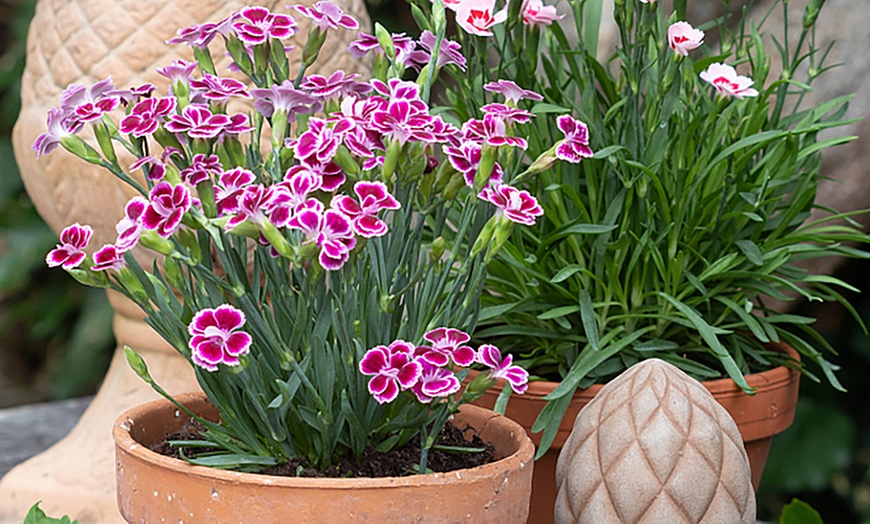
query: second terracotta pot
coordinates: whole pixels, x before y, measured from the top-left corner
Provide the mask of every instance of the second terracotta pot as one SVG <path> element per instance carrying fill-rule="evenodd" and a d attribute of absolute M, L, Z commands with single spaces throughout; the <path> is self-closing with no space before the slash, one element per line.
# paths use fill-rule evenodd
<path fill-rule="evenodd" d="M 703 382 L 704 387 L 709 390 L 735 421 L 742 436 L 750 463 L 753 487 L 757 490 L 769 452 L 773 436 L 787 429 L 793 421 L 798 397 L 800 371 L 782 366 L 746 377 L 748 384 L 757 390 L 752 396 L 746 394 L 728 378 Z M 529 523 L 546 524 L 553 522 L 554 508 L 557 492 L 555 473 L 559 453 L 570 433 L 578 413 L 598 392 L 603 385 L 594 385 L 589 388 L 575 392 L 552 444 L 547 452 L 535 462 Z M 543 398 L 559 386 L 558 382 L 530 382 L 527 392 L 523 395 L 511 395 L 505 414 L 509 418 L 517 422 L 526 429 L 536 446 L 540 445 L 541 433 L 533 434 L 530 430 L 547 401 Z M 494 387 L 489 389 L 475 404 L 492 410 L 505 382 L 500 380 Z M 792 348 L 785 345 L 775 345 L 776 349 L 784 352 L 796 360 L 800 359 L 798 353 Z"/>
<path fill-rule="evenodd" d="M 385 478 L 293 478 L 234 472 L 197 466 L 153 452 L 148 447 L 180 428 L 188 417 L 169 401 L 159 400 L 130 409 L 118 419 L 113 429 L 116 451 L 116 472 L 119 508 L 125 521 L 148 524 L 157 522 L 358 523 L 439 523 L 482 522 L 505 524 L 526 522 L 529 516 L 529 500 L 532 479 L 534 446 L 522 427 L 507 418 L 473 405 L 464 405 L 455 420 L 461 429 L 467 424 L 476 429 L 482 438 L 495 446 L 497 461 L 483 466 L 445 473 Z M 202 393 L 178 396 L 178 401 L 199 415 L 215 420 L 217 415 Z"/>

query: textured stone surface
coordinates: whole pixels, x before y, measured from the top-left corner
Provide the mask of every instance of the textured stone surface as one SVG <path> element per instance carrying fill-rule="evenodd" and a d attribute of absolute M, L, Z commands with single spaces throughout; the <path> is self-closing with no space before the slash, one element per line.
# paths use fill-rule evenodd
<path fill-rule="evenodd" d="M 635 365 L 607 385 L 578 415 L 573 430 L 561 452 L 556 471 L 558 493 L 555 511 L 556 523 L 711 523 L 751 523 L 755 521 L 755 495 L 751 485 L 749 464 L 737 426 L 726 411 L 701 384 L 673 366 L 658 359 L 649 359 Z"/>

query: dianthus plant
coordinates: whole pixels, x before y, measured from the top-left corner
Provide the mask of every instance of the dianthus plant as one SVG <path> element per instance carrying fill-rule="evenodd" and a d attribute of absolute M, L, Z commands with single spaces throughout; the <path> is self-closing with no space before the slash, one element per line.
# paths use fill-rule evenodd
<path fill-rule="evenodd" d="M 298 457 L 322 468 L 344 457 L 359 459 L 367 446 L 387 450 L 419 437 L 424 447 L 419 471 L 426 471 L 426 455 L 447 418 L 501 377 L 519 393 L 525 390 L 528 375 L 493 345 L 470 346 L 487 259 L 492 258 L 515 224 L 533 225 L 542 212 L 534 196 L 502 182 L 503 170 L 495 160 L 527 146 L 523 137 L 516 136 L 509 102 L 478 120 L 434 115 L 428 103 L 429 88 L 444 68 L 463 68 L 466 60 L 457 44 L 444 38 L 446 20 L 441 2 L 435 4 L 431 28 L 419 40 L 362 33 L 349 49 L 357 57 L 374 52 L 376 77 L 365 82 L 360 75 L 336 71 L 324 75 L 308 73 L 330 31 L 358 30 L 358 22 L 327 1 L 290 9 L 310 25 L 299 63 L 289 61 L 285 41 L 300 30 L 294 17 L 258 7 L 246 7 L 222 21 L 183 29 L 168 43 L 192 46 L 197 62 L 176 61 L 158 70 L 170 83 L 169 94 L 158 94 L 154 85 L 117 90 L 109 78 L 90 87 L 71 85 L 48 117 L 48 130 L 33 143 L 38 155 L 50 154 L 57 146 L 106 169 L 139 191 L 122 212 L 115 243 L 90 249 L 91 227 L 75 224 L 62 231 L 60 245 L 47 256 L 49 266 L 61 266 L 83 283 L 118 290 L 143 307 L 150 325 L 193 364 L 199 384 L 220 413 L 221 423 L 205 422 L 208 452 L 193 462 L 250 471 Z M 208 44 L 223 39 L 236 75 L 217 71 Z M 488 370 L 461 392 L 466 367 L 475 362 Z M 127 349 L 132 367 L 159 391 L 140 356 Z M 151 267 L 142 267 L 133 253 L 145 247 L 157 258 Z M 97 142 L 91 145 L 78 134 L 89 125 Z M 115 153 L 118 146 L 136 158 L 130 163 Z M 231 111 L 238 101 L 248 102 L 248 112 Z"/>
<path fill-rule="evenodd" d="M 537 115 L 524 128 L 531 159 L 539 151 L 552 151 L 523 172 L 504 162 L 505 182 L 537 196 L 545 215 L 529 228 L 517 228 L 487 268 L 488 280 L 476 337 L 503 346 L 535 376 L 561 382 L 532 429 L 543 432 L 539 454 L 549 445 L 575 390 L 609 380 L 643 358 L 659 357 L 701 380 L 728 377 L 749 394 L 753 392 L 744 376 L 780 365 L 799 367 L 810 380 L 822 374 L 833 387 L 842 389 L 825 349 L 833 350 L 812 327 L 813 318 L 791 314 L 774 305 L 803 297 L 813 302 L 836 301 L 853 310 L 840 292 L 855 289 L 833 276 L 812 273 L 802 261 L 827 256 L 867 258 L 867 252 L 854 247 L 870 240 L 850 215 L 821 207 L 815 200 L 821 173 L 821 151 L 854 138 L 830 133 L 843 124 L 849 96 L 806 105 L 811 82 L 826 70 L 827 50 L 816 48 L 814 30 L 824 0 L 802 2 L 802 25 L 788 24 L 795 2 L 768 2 L 771 11 L 745 11 L 734 21 L 726 0 L 718 20 L 694 20 L 686 1 L 616 0 L 612 4 L 616 33 L 611 48 L 598 42 L 605 0 L 571 0 L 556 7 L 534 0 L 457 0 L 451 3 L 464 47 L 498 49 L 489 58 L 469 62 L 467 72 L 445 87 L 448 99 L 462 116 L 489 112 L 486 96 L 524 97 L 519 107 Z M 773 9 L 782 9 L 784 24 L 776 29 L 766 19 Z M 802 365 L 778 349 L 780 342 L 791 346 L 802 356 Z M 772 61 L 764 44 L 772 40 L 779 57 Z M 496 70 L 504 82 L 493 84 L 488 78 Z M 427 2 L 417 2 L 421 14 L 428 9 Z M 540 99 L 530 104 L 528 90 Z M 547 165 L 555 157 L 566 162 Z"/>

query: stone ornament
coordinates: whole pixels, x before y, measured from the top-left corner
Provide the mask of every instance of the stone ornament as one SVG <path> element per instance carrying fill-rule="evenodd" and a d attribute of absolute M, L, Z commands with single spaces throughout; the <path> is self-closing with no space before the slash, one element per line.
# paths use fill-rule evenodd
<path fill-rule="evenodd" d="M 756 514 L 755 494 L 751 483 L 749 462 L 736 424 L 728 413 L 701 384 L 672 365 L 657 359 L 648 359 L 637 364 L 603 387 L 598 394 L 577 416 L 573 430 L 561 452 L 556 471 L 558 494 L 555 509 L 555 523 L 631 523 L 754 523 Z"/>

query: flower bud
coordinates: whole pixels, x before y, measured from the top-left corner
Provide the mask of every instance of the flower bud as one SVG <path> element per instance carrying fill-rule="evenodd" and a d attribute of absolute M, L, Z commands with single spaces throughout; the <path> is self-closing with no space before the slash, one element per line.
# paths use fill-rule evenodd
<path fill-rule="evenodd" d="M 443 255 L 445 251 L 445 242 L 444 237 L 440 236 L 433 240 L 430 248 L 429 255 L 430 262 L 435 263 L 440 262 Z"/>
<path fill-rule="evenodd" d="M 69 135 L 61 138 L 60 141 L 62 146 L 69 152 L 90 163 L 98 165 L 102 165 L 103 159 L 99 152 L 89 145 L 82 139 L 75 135 Z"/>
<path fill-rule="evenodd" d="M 253 76 L 254 69 L 254 65 L 245 48 L 244 44 L 236 37 L 232 35 L 228 35 L 225 40 L 226 42 L 226 48 L 232 58 L 241 71 L 243 73 L 248 76 Z"/>
<path fill-rule="evenodd" d="M 826 0 L 810 0 L 804 11 L 803 18 L 803 25 L 804 29 L 808 29 L 815 25 L 820 11 Z"/>
<path fill-rule="evenodd" d="M 210 52 L 207 47 L 200 47 L 194 46 L 194 57 L 197 62 L 200 69 L 203 73 L 208 73 L 213 75 L 217 75 L 213 60 Z M 179 95 L 175 91 L 173 87 L 173 94 Z"/>
<path fill-rule="evenodd" d="M 497 149 L 491 146 L 484 145 L 481 152 L 481 157 L 474 180 L 474 189 L 476 193 L 479 193 L 489 182 L 495 164 Z"/>
<path fill-rule="evenodd" d="M 178 261 L 172 257 L 166 257 L 163 262 L 164 275 L 171 286 L 177 288 L 181 288 L 184 284 L 184 274 Z"/>
<path fill-rule="evenodd" d="M 385 55 L 391 63 L 396 61 L 395 46 L 391 36 L 387 29 L 379 23 L 375 23 L 375 35 Z"/>
<path fill-rule="evenodd" d="M 499 215 L 495 215 L 489 219 L 482 229 L 477 239 L 473 245 L 470 254 L 470 258 L 474 257 L 487 248 L 492 238 L 493 232 L 498 222 Z"/>
<path fill-rule="evenodd" d="M 81 269 L 74 268 L 66 270 L 77 282 L 90 287 L 103 288 L 107 288 L 109 284 L 108 278 L 106 272 L 101 271 L 97 272 Z"/>
<path fill-rule="evenodd" d="M 316 59 L 320 50 L 325 42 L 326 37 L 326 33 L 315 26 L 310 29 L 308 33 L 308 37 L 302 53 L 302 60 L 305 67 L 312 65 Z"/>
<path fill-rule="evenodd" d="M 125 267 L 117 271 L 116 277 L 121 285 L 135 302 L 140 305 L 145 304 L 149 302 L 149 298 L 142 284 L 133 272 L 129 268 Z M 152 278 L 151 280 L 153 285 L 154 278 Z M 149 274 L 147 275 L 154 276 Z"/>
<path fill-rule="evenodd" d="M 283 43 L 279 40 L 273 38 L 270 43 L 270 62 L 274 76 L 274 83 L 279 84 L 288 79 L 290 74 L 289 67 L 289 63 Z"/>
<path fill-rule="evenodd" d="M 175 251 L 175 247 L 173 243 L 152 230 L 142 229 L 139 240 L 139 245 L 151 250 L 170 257 Z"/>
<path fill-rule="evenodd" d="M 101 122 L 94 125 L 94 133 L 101 151 L 107 160 L 113 164 L 117 163 L 117 159 L 109 130 L 104 123 Z"/>
<path fill-rule="evenodd" d="M 495 227 L 492 238 L 484 258 L 484 263 L 489 263 L 503 246 L 510 236 L 515 222 L 505 219 L 500 219 L 497 226 Z"/>
<path fill-rule="evenodd" d="M 463 176 L 457 172 L 449 181 L 442 192 L 442 198 L 446 200 L 451 200 L 457 196 L 461 189 L 466 186 L 465 180 Z"/>
<path fill-rule="evenodd" d="M 138 376 L 149 384 L 153 383 L 153 380 L 149 374 L 147 366 L 141 356 L 128 346 L 124 345 L 124 349 L 127 361 L 131 368 Z"/>

